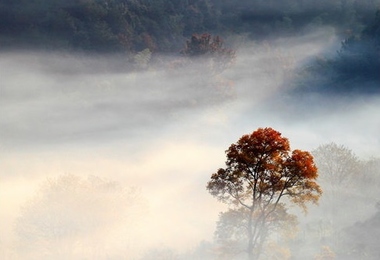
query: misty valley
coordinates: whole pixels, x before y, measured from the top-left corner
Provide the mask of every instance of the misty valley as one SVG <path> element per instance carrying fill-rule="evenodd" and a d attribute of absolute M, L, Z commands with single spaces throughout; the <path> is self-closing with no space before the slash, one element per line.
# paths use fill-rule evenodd
<path fill-rule="evenodd" d="M 318 260 L 379 259 L 380 217 L 380 116 L 380 1 L 321 1 L 318 5 L 305 0 L 268 1 L 246 0 L 235 3 L 225 0 L 162 0 L 16 1 L 0 0 L 0 231 L 0 259 L 51 259 L 204 260 L 313 259 Z"/>

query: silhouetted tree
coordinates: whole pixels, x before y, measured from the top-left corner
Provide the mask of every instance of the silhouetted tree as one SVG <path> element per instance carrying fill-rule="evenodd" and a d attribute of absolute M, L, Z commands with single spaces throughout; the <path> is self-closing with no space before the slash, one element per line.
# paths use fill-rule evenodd
<path fill-rule="evenodd" d="M 361 164 L 359 158 L 348 148 L 343 145 L 339 145 L 333 142 L 331 143 L 322 145 L 313 150 L 312 153 L 318 166 L 319 171 L 322 175 L 321 179 L 333 187 L 335 187 L 343 185 L 347 185 L 355 179 L 359 173 L 361 169 Z"/>
<path fill-rule="evenodd" d="M 213 36 L 207 33 L 199 35 L 197 34 L 193 34 L 190 40 L 187 41 L 185 48 L 181 52 L 183 55 L 191 57 L 198 57 L 211 60 L 209 65 L 213 73 L 217 74 L 220 73 L 232 65 L 236 58 L 234 50 L 224 47 L 224 43 L 220 36 Z"/>
<path fill-rule="evenodd" d="M 377 198 L 379 194 L 378 189 L 379 182 L 378 178 L 380 161 L 374 158 L 367 160 L 360 160 L 352 150 L 345 146 L 332 143 L 321 145 L 311 152 L 312 153 L 318 166 L 320 176 L 319 181 L 324 190 L 324 196 L 320 203 L 320 210 L 323 210 L 324 216 L 321 221 L 327 228 L 323 239 L 332 241 L 330 246 L 334 246 L 340 239 L 341 234 L 340 230 L 367 216 L 367 212 L 373 210 L 373 205 L 377 202 Z M 353 203 L 356 210 L 352 211 Z"/>
<path fill-rule="evenodd" d="M 324 189 L 324 197 L 321 206 L 324 210 L 325 214 L 324 220 L 332 226 L 334 230 L 338 230 L 348 217 L 344 216 L 339 216 L 340 212 L 344 212 L 350 209 L 351 205 L 343 202 L 350 196 L 352 201 L 352 191 L 361 189 L 358 180 L 362 174 L 362 178 L 366 175 L 363 171 L 363 164 L 353 152 L 353 151 L 343 145 L 338 145 L 332 142 L 327 144 L 321 145 L 314 150 L 312 152 L 319 169 L 320 176 L 320 182 Z"/>

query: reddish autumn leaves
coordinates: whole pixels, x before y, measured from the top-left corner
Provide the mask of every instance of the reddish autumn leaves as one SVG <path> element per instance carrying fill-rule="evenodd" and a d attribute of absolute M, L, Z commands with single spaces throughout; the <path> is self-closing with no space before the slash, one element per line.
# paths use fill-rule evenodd
<path fill-rule="evenodd" d="M 221 200 L 227 202 L 234 202 L 240 204 L 245 204 L 250 201 L 253 208 L 255 206 L 252 201 L 262 200 L 266 201 L 271 200 L 277 196 L 290 196 L 292 200 L 302 206 L 308 201 L 317 202 L 321 192 L 321 190 L 314 180 L 318 177 L 317 168 L 314 163 L 312 155 L 308 151 L 295 150 L 291 153 L 288 139 L 281 136 L 281 133 L 271 128 L 260 128 L 251 134 L 242 136 L 237 143 L 231 145 L 226 152 L 227 157 L 226 168 L 222 168 L 212 175 L 207 187 L 211 194 Z"/>
<path fill-rule="evenodd" d="M 271 128 L 260 128 L 251 134 L 242 136 L 237 143 L 232 144 L 226 152 L 227 158 L 225 168 L 221 168 L 211 176 L 211 180 L 207 183 L 207 188 L 212 195 L 222 201 L 229 204 L 236 209 L 245 208 L 247 223 L 246 228 L 247 232 L 246 237 L 248 242 L 247 251 L 250 259 L 257 259 L 260 253 L 252 253 L 263 246 L 258 241 L 265 241 L 268 229 L 272 224 L 273 220 L 280 221 L 276 216 L 279 209 L 284 207 L 284 203 L 279 201 L 284 197 L 288 197 L 288 201 L 296 204 L 306 211 L 306 203 L 311 202 L 316 204 L 322 192 L 316 181 L 317 175 L 317 168 L 310 152 L 298 150 L 291 151 L 288 139 L 283 137 L 281 133 Z"/>

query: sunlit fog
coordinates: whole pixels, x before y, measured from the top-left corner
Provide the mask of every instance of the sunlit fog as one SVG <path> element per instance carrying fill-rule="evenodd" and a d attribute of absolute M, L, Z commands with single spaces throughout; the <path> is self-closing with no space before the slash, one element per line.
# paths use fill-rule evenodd
<path fill-rule="evenodd" d="M 376 78 L 364 79 L 363 73 L 354 79 L 338 81 L 333 61 L 342 49 L 342 42 L 351 35 L 342 29 L 323 21 L 323 16 L 293 33 L 280 34 L 285 30 L 286 18 L 273 34 L 264 30 L 249 34 L 248 24 L 235 31 L 230 28 L 225 35 L 221 30 L 215 32 L 223 37 L 223 44 L 233 51 L 230 62 L 222 65 L 208 56 L 188 57 L 182 53 L 187 37 L 161 52 L 148 46 L 133 51 L 112 53 L 66 48 L 27 47 L 26 41 L 11 49 L 7 36 L 2 39 L 4 48 L 0 54 L 0 259 L 248 259 L 244 252 L 230 253 L 217 238 L 218 223 L 222 223 L 222 216 L 231 206 L 212 197 L 206 187 L 212 174 L 225 166 L 227 148 L 242 136 L 261 128 L 272 127 L 288 139 L 292 150 L 299 149 L 313 153 L 319 176 L 316 180 L 323 191 L 318 204 L 307 204 L 307 214 L 291 204 L 285 204 L 297 220 L 282 233 L 277 230 L 266 238 L 260 259 L 376 259 L 380 252 L 373 243 L 379 240 L 379 231 L 365 235 L 379 221 L 380 143 L 380 97 Z M 264 24 L 267 19 L 275 19 L 282 7 L 267 4 L 251 14 Z M 305 4 L 296 8 L 295 17 L 307 16 L 314 8 Z M 349 90 L 325 91 L 326 86 L 352 86 Z M 198 29 L 183 27 L 191 33 L 213 33 L 212 29 Z M 346 25 L 359 35 L 366 25 Z M 227 0 L 224 6 L 217 6 L 223 10 L 230 8 Z M 331 10 L 338 7 L 328 5 L 321 7 Z M 366 8 L 356 6 L 358 13 Z M 12 5 L 4 2 L 3 8 Z M 244 244 L 244 238 L 237 242 Z"/>

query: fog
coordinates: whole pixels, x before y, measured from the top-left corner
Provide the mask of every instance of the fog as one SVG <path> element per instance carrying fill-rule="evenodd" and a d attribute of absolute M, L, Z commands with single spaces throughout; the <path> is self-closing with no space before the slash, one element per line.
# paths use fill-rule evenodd
<path fill-rule="evenodd" d="M 95 225 L 66 236 L 65 240 L 76 239 L 71 243 L 66 240 L 71 259 L 138 259 L 149 248 L 172 248 L 181 252 L 193 249 L 203 240 L 212 241 L 218 213 L 228 207 L 211 197 L 204 188 L 211 174 L 224 165 L 225 157 L 224 151 L 243 134 L 250 133 L 260 127 L 272 127 L 288 138 L 293 149 L 312 150 L 324 143 L 334 142 L 348 146 L 362 159 L 380 155 L 380 142 L 378 134 L 380 130 L 380 97 L 364 95 L 348 96 L 332 96 L 321 93 L 302 96 L 293 95 L 290 80 L 300 67 L 315 56 L 333 53 L 340 47 L 340 41 L 329 27 L 301 37 L 281 39 L 261 44 L 242 39 L 229 39 L 236 51 L 236 63 L 218 76 L 222 87 L 204 79 L 201 61 L 179 67 L 168 65 L 175 62 L 176 57 L 159 57 L 144 69 L 128 70 L 123 57 L 105 56 L 87 56 L 83 54 L 51 52 L 4 52 L 0 54 L 0 181 L 0 230 L 0 259 L 59 259 L 56 251 L 46 252 L 48 245 L 63 246 L 41 233 L 30 231 L 31 249 L 25 250 L 25 233 L 17 233 L 21 221 L 28 222 L 28 205 L 39 205 L 39 196 L 45 196 L 44 189 L 63 176 L 78 176 L 87 188 L 90 175 L 99 178 L 101 183 L 114 182 L 127 189 L 135 186 L 141 199 L 136 202 L 139 209 L 131 222 L 123 216 L 128 214 L 130 197 L 120 195 L 117 190 L 108 196 L 105 204 L 100 195 L 88 205 L 76 204 L 72 208 L 85 207 L 90 216 L 76 213 L 86 224 L 97 218 Z M 60 200 L 70 205 L 86 195 L 75 191 L 64 193 Z M 85 188 L 90 198 L 98 191 Z M 107 208 L 108 200 L 117 203 L 111 209 Z"/>

